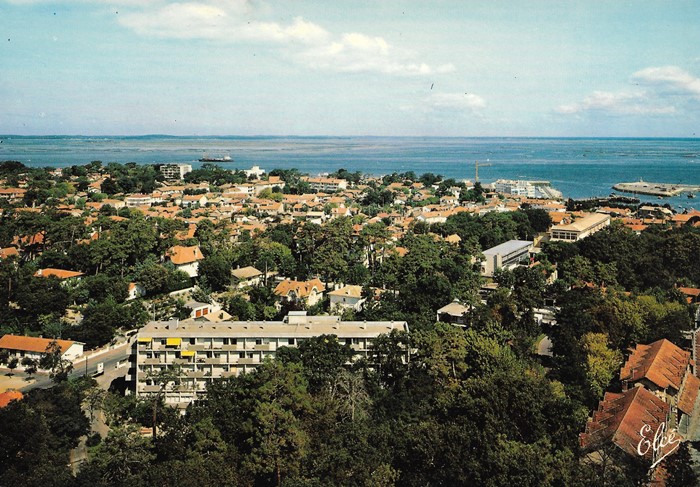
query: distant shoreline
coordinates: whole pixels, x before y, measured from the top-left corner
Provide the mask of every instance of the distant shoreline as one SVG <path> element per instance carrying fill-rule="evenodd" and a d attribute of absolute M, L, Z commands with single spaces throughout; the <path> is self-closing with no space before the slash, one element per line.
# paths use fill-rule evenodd
<path fill-rule="evenodd" d="M 443 139 L 452 140 L 564 140 L 664 140 L 668 141 L 679 140 L 700 141 L 700 137 L 660 136 L 637 136 L 633 137 L 627 136 L 467 136 L 403 135 L 274 135 L 199 135 L 195 134 L 187 135 L 155 134 L 119 135 L 46 134 L 42 135 L 30 134 L 0 134 L 0 139 L 25 138 L 36 138 L 53 139 L 70 138 L 145 139 L 162 138 L 185 139 L 239 139 L 243 140 L 250 139 L 402 139 L 413 140 L 430 139 L 439 140 Z"/>

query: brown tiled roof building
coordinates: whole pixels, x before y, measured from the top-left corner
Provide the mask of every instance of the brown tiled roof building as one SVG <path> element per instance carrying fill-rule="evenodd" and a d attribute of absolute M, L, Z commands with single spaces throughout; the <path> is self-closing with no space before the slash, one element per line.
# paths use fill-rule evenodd
<path fill-rule="evenodd" d="M 639 432 L 645 424 L 651 428 L 652 435 L 662 423 L 666 422 L 670 412 L 670 406 L 652 393 L 642 387 L 635 387 L 622 393 L 606 393 L 592 417 L 586 425 L 585 432 L 580 434 L 579 439 L 581 447 L 586 450 L 593 450 L 603 446 L 611 441 L 628 454 L 635 456 L 639 455 L 637 450 L 641 437 Z M 648 460 L 652 461 L 652 453 L 650 450 L 644 457 Z"/>

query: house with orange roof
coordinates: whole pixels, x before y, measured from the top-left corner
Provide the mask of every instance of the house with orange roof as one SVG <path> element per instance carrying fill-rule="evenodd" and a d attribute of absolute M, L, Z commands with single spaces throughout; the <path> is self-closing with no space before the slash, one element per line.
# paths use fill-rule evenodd
<path fill-rule="evenodd" d="M 134 282 L 130 282 L 128 285 L 128 294 L 126 299 L 127 301 L 142 297 L 146 295 L 146 290 L 141 284 Z"/>
<path fill-rule="evenodd" d="M 13 256 L 19 256 L 19 253 L 16 247 L 7 247 L 3 248 L 0 248 L 0 260 L 6 259 Z"/>
<path fill-rule="evenodd" d="M 54 277 L 60 280 L 74 279 L 78 279 L 85 275 L 84 273 L 75 271 L 53 268 L 46 268 L 37 270 L 34 274 L 34 277 L 45 277 L 43 278 Z"/>
<path fill-rule="evenodd" d="M 635 386 L 642 385 L 664 399 L 669 396 L 675 396 L 680 389 L 685 374 L 691 371 L 691 354 L 665 339 L 661 339 L 648 345 L 642 344 L 637 344 L 620 371 L 620 379 L 623 385 L 623 389 L 628 389 Z"/>
<path fill-rule="evenodd" d="M 9 390 L 4 392 L 0 393 L 0 408 L 6 407 L 10 402 L 22 400 L 24 396 L 22 392 L 14 390 Z"/>
<path fill-rule="evenodd" d="M 191 207 L 197 205 L 201 206 L 201 207 L 205 206 L 210 201 L 205 194 L 199 194 L 195 195 L 186 195 L 182 197 L 181 203 L 182 207 Z"/>
<path fill-rule="evenodd" d="M 676 226 L 691 225 L 697 224 L 700 220 L 700 211 L 696 210 L 693 210 L 687 213 L 676 214 L 671 217 L 671 220 Z"/>
<path fill-rule="evenodd" d="M 52 339 L 6 334 L 0 340 L 0 350 L 5 350 L 9 353 L 10 357 L 15 357 L 19 359 L 26 357 L 37 360 L 41 359 L 54 342 L 60 347 L 61 354 L 61 358 L 67 360 L 73 360 L 83 354 L 83 343 L 69 340 Z"/>
<path fill-rule="evenodd" d="M 642 456 L 647 463 L 651 464 L 658 458 L 669 451 L 655 451 L 651 448 L 643 450 L 643 455 L 639 455 L 638 448 L 642 439 L 640 431 L 647 426 L 651 432 L 651 441 L 654 441 L 654 433 L 670 419 L 671 406 L 642 387 L 636 387 L 620 393 L 607 392 L 587 423 L 584 432 L 579 435 L 579 441 L 581 448 L 585 451 L 592 451 L 601 449 L 611 443 L 628 455 L 635 457 Z"/>
<path fill-rule="evenodd" d="M 312 306 L 316 304 L 323 298 L 323 294 L 327 287 L 317 278 L 307 281 L 299 281 L 288 279 L 282 281 L 274 288 L 274 294 L 277 295 L 282 303 L 289 303 L 304 304 L 308 306 Z"/>
<path fill-rule="evenodd" d="M 18 202 L 22 200 L 26 194 L 27 190 L 22 188 L 0 188 L 0 199 L 4 199 L 10 202 Z"/>
<path fill-rule="evenodd" d="M 670 405 L 677 415 L 676 420 L 680 431 L 687 428 L 696 404 L 700 385 L 700 380 L 693 375 L 692 368 L 694 364 L 691 357 L 691 352 L 682 349 L 666 339 L 662 339 L 648 345 L 637 344 L 620 371 L 620 379 L 625 390 L 635 387 L 643 387 L 651 392 Z"/>
<path fill-rule="evenodd" d="M 700 303 L 700 288 L 684 287 L 678 287 L 677 289 L 686 296 L 688 304 Z"/>
<path fill-rule="evenodd" d="M 166 253 L 166 258 L 175 265 L 176 268 L 186 273 L 191 277 L 197 277 L 199 261 L 203 260 L 204 257 L 199 246 L 182 246 L 178 245 L 170 248 Z"/>

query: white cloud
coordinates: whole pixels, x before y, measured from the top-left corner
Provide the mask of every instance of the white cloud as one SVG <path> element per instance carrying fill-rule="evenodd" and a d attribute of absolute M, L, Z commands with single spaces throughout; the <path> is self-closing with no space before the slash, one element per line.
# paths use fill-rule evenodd
<path fill-rule="evenodd" d="M 561 114 L 576 114 L 585 112 L 596 111 L 619 115 L 649 115 L 670 114 L 675 112 L 675 108 L 672 106 L 660 104 L 651 98 L 644 92 L 618 92 L 616 93 L 597 91 L 586 97 L 581 103 L 560 106 L 555 110 Z"/>
<path fill-rule="evenodd" d="M 259 0 L 203 0 L 181 1 L 159 0 L 66 0 L 76 3 L 106 5 L 119 10 L 118 23 L 140 35 L 171 39 L 205 39 L 228 43 L 254 42 L 279 45 L 291 59 L 311 68 L 331 71 L 356 73 L 363 72 L 402 76 L 423 76 L 455 72 L 454 64 L 431 65 L 416 59 L 414 54 L 391 45 L 385 38 L 357 32 L 334 34 L 319 25 L 300 17 L 296 17 L 288 23 L 268 21 L 272 7 Z M 42 3 L 51 0 L 4 0 L 17 4 Z"/>
<path fill-rule="evenodd" d="M 452 64 L 434 66 L 416 60 L 414 55 L 395 47 L 382 37 L 353 32 L 334 35 L 321 26 L 297 16 L 288 24 L 259 20 L 266 14 L 247 0 L 204 0 L 197 2 L 167 3 L 155 5 L 144 4 L 143 8 L 126 12 L 118 18 L 121 24 L 141 35 L 180 39 L 207 39 L 225 42 L 262 42 L 283 46 L 295 61 L 311 68 L 339 72 L 370 72 L 390 75 L 415 76 L 451 73 L 456 69 Z"/>
<path fill-rule="evenodd" d="M 687 95 L 700 100 L 700 78 L 695 77 L 678 67 L 674 66 L 666 66 L 664 67 L 651 67 L 638 71 L 633 74 L 632 78 L 640 82 L 677 95 Z"/>
<path fill-rule="evenodd" d="M 485 99 L 475 94 L 467 93 L 437 93 L 432 95 L 425 100 L 428 106 L 433 110 L 446 111 L 473 111 L 486 107 Z"/>
<path fill-rule="evenodd" d="M 581 102 L 561 105 L 554 110 L 558 113 L 568 115 L 590 112 L 596 112 L 614 115 L 671 115 L 683 111 L 689 103 L 693 103 L 700 100 L 700 79 L 675 66 L 649 67 L 633 73 L 631 79 L 635 85 L 643 87 L 634 91 L 622 91 L 616 92 L 596 91 L 584 98 Z"/>
<path fill-rule="evenodd" d="M 428 96 L 421 99 L 416 103 L 410 103 L 399 105 L 398 109 L 403 112 L 410 113 L 418 113 L 426 116 L 439 118 L 444 116 L 452 118 L 457 118 L 466 115 L 482 117 L 484 114 L 482 109 L 487 106 L 486 101 L 481 96 L 471 93 L 460 93 L 432 93 Z"/>
<path fill-rule="evenodd" d="M 300 52 L 297 57 L 304 63 L 314 68 L 343 72 L 371 72 L 403 76 L 426 75 L 437 73 L 449 73 L 456 69 L 451 64 L 433 67 L 425 63 L 413 61 L 411 55 L 401 51 L 390 44 L 382 37 L 365 35 L 360 33 L 345 33 L 339 39 Z"/>
<path fill-rule="evenodd" d="M 144 12 L 126 13 L 120 16 L 119 20 L 121 24 L 132 29 L 136 32 L 143 35 L 151 35 L 159 37 L 188 39 L 195 38 L 205 38 L 214 39 L 219 37 L 222 31 L 227 29 L 228 17 L 227 12 L 221 8 L 206 4 L 198 3 L 174 3 L 161 7 L 154 11 Z"/>

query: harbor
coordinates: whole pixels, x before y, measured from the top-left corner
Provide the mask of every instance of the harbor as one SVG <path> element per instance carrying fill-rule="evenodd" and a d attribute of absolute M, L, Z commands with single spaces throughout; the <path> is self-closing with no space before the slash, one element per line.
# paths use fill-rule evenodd
<path fill-rule="evenodd" d="M 696 192 L 700 191 L 700 186 L 678 184 L 662 183 L 646 182 L 641 180 L 637 182 L 618 183 L 613 186 L 614 190 L 622 192 L 663 197 L 672 197 L 677 196 L 683 193 L 687 193 L 690 198 L 694 197 Z"/>

